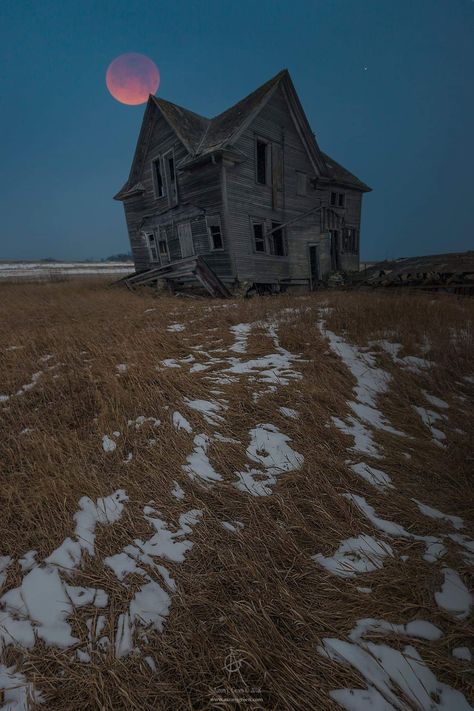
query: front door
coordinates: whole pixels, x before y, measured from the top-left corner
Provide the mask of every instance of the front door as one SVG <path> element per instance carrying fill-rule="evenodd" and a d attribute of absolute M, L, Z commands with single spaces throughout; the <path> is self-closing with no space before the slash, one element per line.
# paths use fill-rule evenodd
<path fill-rule="evenodd" d="M 316 290 L 321 277 L 320 274 L 319 253 L 319 249 L 318 245 L 310 245 L 309 248 L 310 272 L 311 286 L 311 290 Z"/>
<path fill-rule="evenodd" d="M 182 258 L 195 255 L 193 240 L 191 229 L 191 225 L 188 221 L 184 223 L 178 224 L 177 228 L 181 251 Z"/>

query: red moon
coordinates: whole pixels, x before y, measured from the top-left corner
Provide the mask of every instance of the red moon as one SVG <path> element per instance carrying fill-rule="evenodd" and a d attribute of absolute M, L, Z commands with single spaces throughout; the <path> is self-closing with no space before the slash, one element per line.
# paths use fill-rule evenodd
<path fill-rule="evenodd" d="M 137 105 L 147 102 L 149 94 L 155 94 L 160 84 L 160 73 L 154 62 L 144 55 L 136 53 L 126 53 L 113 60 L 106 71 L 106 85 L 111 95 L 119 102 L 129 105 Z"/>

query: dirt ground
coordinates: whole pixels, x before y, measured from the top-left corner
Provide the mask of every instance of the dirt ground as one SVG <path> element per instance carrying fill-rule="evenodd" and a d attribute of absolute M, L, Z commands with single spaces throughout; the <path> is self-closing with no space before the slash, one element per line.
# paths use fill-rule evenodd
<path fill-rule="evenodd" d="M 45 708 L 49 711 L 225 709 L 461 709 L 474 705 L 473 638 L 474 300 L 423 294 L 333 292 L 224 301 L 156 296 L 150 291 L 133 293 L 92 280 L 54 284 L 0 285 L 0 708 Z"/>

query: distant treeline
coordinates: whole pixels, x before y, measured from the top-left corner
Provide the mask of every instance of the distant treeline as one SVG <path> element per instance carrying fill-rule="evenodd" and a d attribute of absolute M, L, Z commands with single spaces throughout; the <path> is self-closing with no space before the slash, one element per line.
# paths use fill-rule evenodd
<path fill-rule="evenodd" d="M 95 259 L 89 258 L 81 260 L 73 260 L 76 261 L 80 261 L 85 263 L 110 262 L 128 262 L 133 260 L 131 252 L 127 253 L 119 253 L 100 259 Z M 47 257 L 40 260 L 40 262 L 45 263 L 54 263 L 68 261 L 66 260 L 59 260 L 51 257 Z"/>

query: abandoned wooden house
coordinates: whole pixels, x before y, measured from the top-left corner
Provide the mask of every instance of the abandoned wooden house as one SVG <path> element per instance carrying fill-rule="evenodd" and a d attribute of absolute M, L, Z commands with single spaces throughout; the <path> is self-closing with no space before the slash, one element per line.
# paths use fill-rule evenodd
<path fill-rule="evenodd" d="M 238 103 L 211 120 L 155 96 L 149 96 L 128 180 L 114 198 L 123 202 L 136 272 L 126 281 L 130 284 L 161 279 L 185 281 L 195 276 L 212 293 L 223 295 L 233 291 L 250 289 L 280 291 L 291 287 L 316 288 L 330 272 L 358 270 L 362 195 L 371 189 L 320 149 L 286 69 Z"/>

